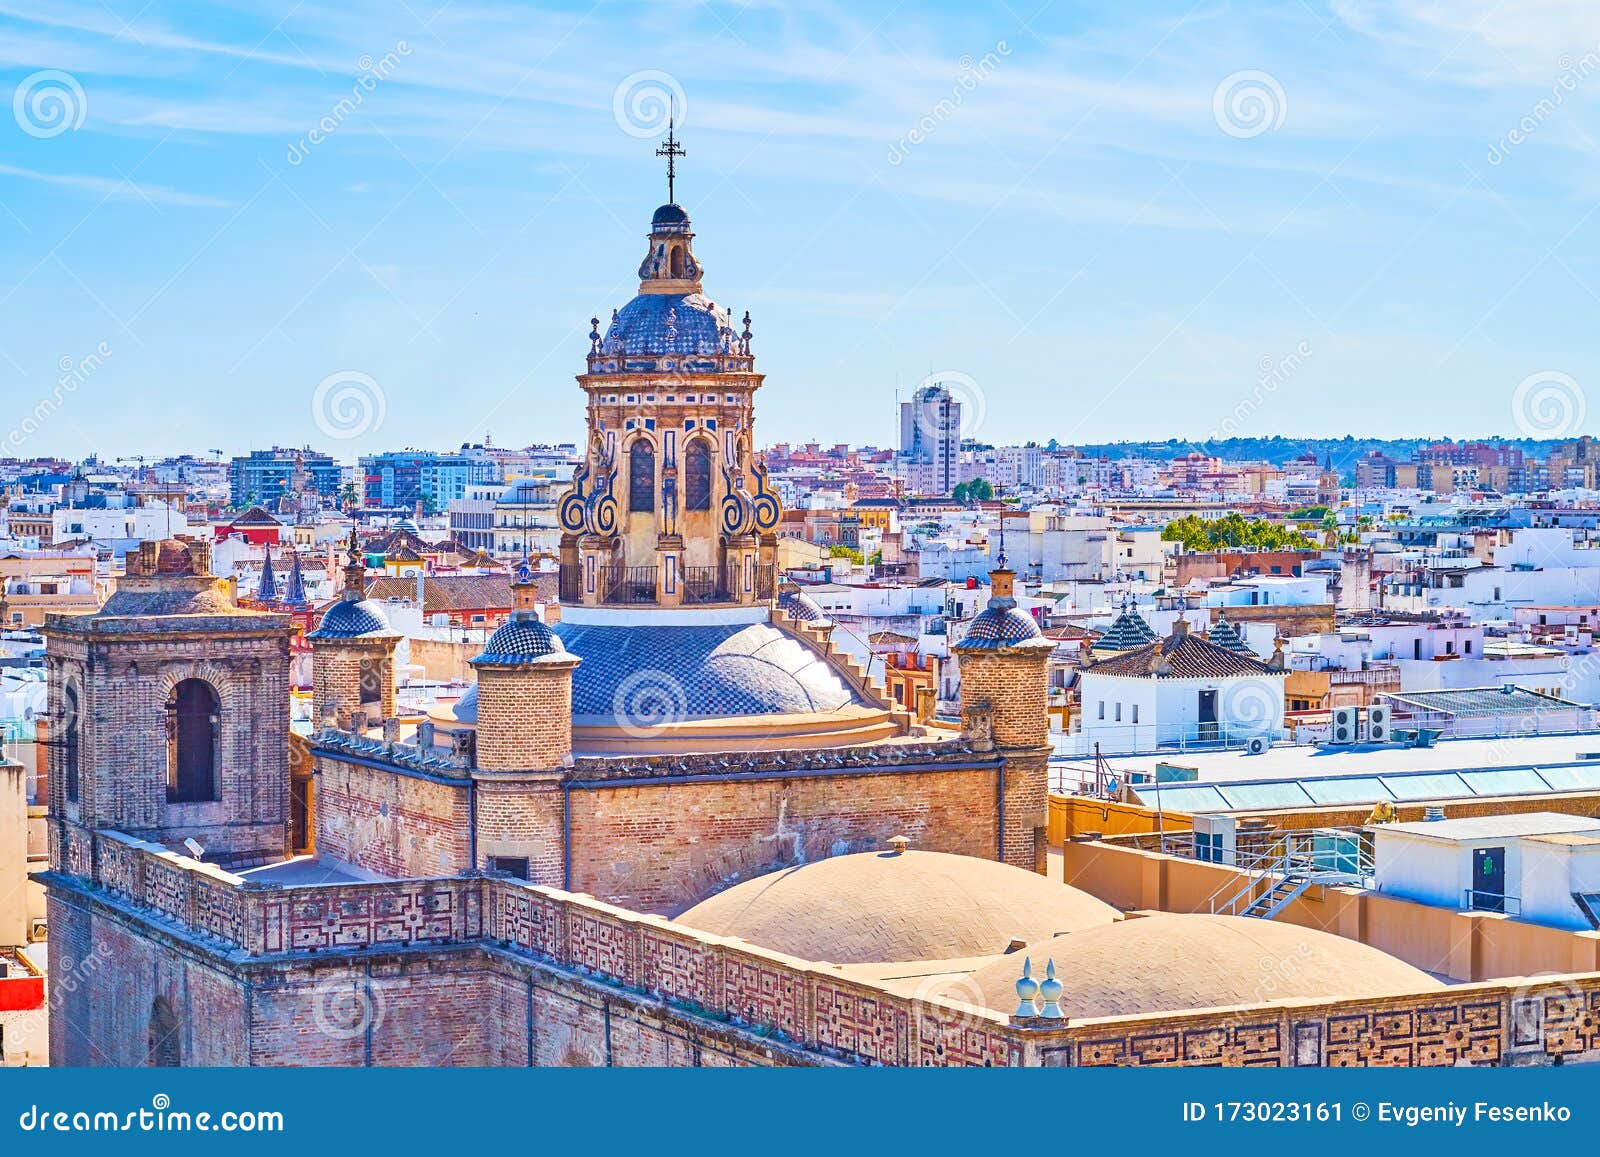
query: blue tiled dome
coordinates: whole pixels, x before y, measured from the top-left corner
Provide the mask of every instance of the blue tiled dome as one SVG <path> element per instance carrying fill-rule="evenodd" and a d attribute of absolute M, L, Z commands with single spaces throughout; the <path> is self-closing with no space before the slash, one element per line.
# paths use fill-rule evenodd
<path fill-rule="evenodd" d="M 532 662 L 552 654 L 565 654 L 565 649 L 560 639 L 542 622 L 532 615 L 519 613 L 496 630 L 486 643 L 484 651 L 472 660 L 472 664 L 512 664 Z"/>
<path fill-rule="evenodd" d="M 674 203 L 661 205 L 652 216 L 652 227 L 667 225 L 676 225 L 687 226 L 689 222 L 689 217 L 686 211 L 680 206 Z"/>
<path fill-rule="evenodd" d="M 731 316 L 700 293 L 690 294 L 644 294 L 637 296 L 616 314 L 602 341 L 604 352 L 628 355 L 695 354 L 719 354 L 735 340 Z"/>
<path fill-rule="evenodd" d="M 798 621 L 825 624 L 831 622 L 826 613 L 810 596 L 796 589 L 781 591 L 777 599 L 777 606 L 791 617 Z"/>
<path fill-rule="evenodd" d="M 317 629 L 305 636 L 310 639 L 341 639 L 393 635 L 386 614 L 380 604 L 368 599 L 356 600 L 346 598 L 334 603 L 325 613 Z"/>
<path fill-rule="evenodd" d="M 1043 640 L 1043 635 L 1033 617 L 1014 606 L 999 606 L 992 604 L 973 619 L 959 646 L 966 648 L 1002 649 L 1022 643 Z"/>
<path fill-rule="evenodd" d="M 549 629 L 581 663 L 574 671 L 572 709 L 575 723 L 648 727 L 670 722 L 727 717 L 833 712 L 861 701 L 833 668 L 791 637 L 765 623 L 692 626 L 597 625 L 563 622 Z M 457 702 L 453 710 L 459 721 L 477 721 L 477 699 L 475 686 Z"/>

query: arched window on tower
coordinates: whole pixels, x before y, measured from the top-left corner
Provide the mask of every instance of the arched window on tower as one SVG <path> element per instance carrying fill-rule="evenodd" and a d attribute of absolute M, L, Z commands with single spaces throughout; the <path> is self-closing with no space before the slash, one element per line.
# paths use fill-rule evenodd
<path fill-rule="evenodd" d="M 689 511 L 705 511 L 711 508 L 711 455 L 709 446 L 704 439 L 696 438 L 689 443 L 685 455 L 685 509 Z"/>
<path fill-rule="evenodd" d="M 63 716 L 63 731 L 61 748 L 62 770 L 65 787 L 65 798 L 72 803 L 79 799 L 80 764 L 79 745 L 79 729 L 80 703 L 76 685 L 68 684 L 65 691 L 65 700 Z"/>
<path fill-rule="evenodd" d="M 670 277 L 676 279 L 682 279 L 685 275 L 684 248 L 675 244 L 670 250 L 669 260 L 670 266 Z"/>
<path fill-rule="evenodd" d="M 167 797 L 170 802 L 193 802 L 212 801 L 219 798 L 216 771 L 220 704 L 215 689 L 202 679 L 186 679 L 175 686 L 166 706 L 168 721 L 168 770 Z"/>
<path fill-rule="evenodd" d="M 629 488 L 629 512 L 653 512 L 655 508 L 655 456 L 653 447 L 647 438 L 640 437 L 630 447 Z"/>
<path fill-rule="evenodd" d="M 153 1003 L 149 1019 L 147 1063 L 152 1067 L 181 1067 L 181 1048 L 180 1025 L 170 1002 L 164 997 L 157 997 Z"/>

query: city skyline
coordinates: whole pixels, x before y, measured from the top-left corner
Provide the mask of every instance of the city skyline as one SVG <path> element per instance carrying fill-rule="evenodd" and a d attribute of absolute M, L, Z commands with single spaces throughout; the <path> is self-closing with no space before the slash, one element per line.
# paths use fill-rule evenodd
<path fill-rule="evenodd" d="M 4 78 L 14 98 L 6 134 L 0 370 L 23 401 L 7 430 L 51 400 L 47 420 L 8 453 L 156 453 L 325 441 L 329 398 L 370 397 L 341 458 L 406 445 L 564 440 L 582 425 L 579 372 L 588 323 L 631 295 L 627 271 L 666 179 L 654 152 L 670 106 L 687 150 L 676 175 L 711 281 L 738 313 L 749 307 L 769 386 L 758 402 L 768 440 L 893 444 L 893 401 L 907 399 L 928 374 L 963 376 L 982 399 L 976 437 L 999 445 L 1037 436 L 1042 398 L 1049 436 L 1068 442 L 1308 434 L 1331 426 L 1370 435 L 1567 436 L 1583 432 L 1596 360 L 1583 323 L 1593 303 L 1593 157 L 1582 124 L 1599 64 L 1600 18 L 1572 3 L 1541 4 L 1536 21 L 1500 18 L 1485 4 L 1448 19 L 1418 5 L 1341 2 L 1325 8 L 1168 9 L 1131 22 L 1068 6 L 1033 14 L 999 4 L 921 24 L 894 9 L 635 8 L 632 21 L 591 22 L 582 10 L 227 11 L 198 22 L 181 7 L 4 6 Z"/>

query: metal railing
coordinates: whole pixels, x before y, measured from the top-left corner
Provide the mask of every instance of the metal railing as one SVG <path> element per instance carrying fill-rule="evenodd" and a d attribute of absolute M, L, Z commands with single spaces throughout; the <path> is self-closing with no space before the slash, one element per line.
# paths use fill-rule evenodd
<path fill-rule="evenodd" d="M 599 568 L 600 601 L 605 604 L 620 605 L 652 604 L 656 602 L 657 590 L 657 566 L 630 567 L 620 566 L 606 566 Z"/>
<path fill-rule="evenodd" d="M 1314 884 L 1369 887 L 1374 874 L 1371 838 L 1364 832 L 1342 829 L 1315 829 L 1271 833 L 1262 848 L 1236 851 L 1233 864 L 1246 878 L 1229 878 L 1207 898 L 1206 905 L 1210 913 L 1270 919 Z"/>
<path fill-rule="evenodd" d="M 728 585 L 724 580 L 723 569 L 716 566 L 701 567 L 685 567 L 683 571 L 683 603 L 688 604 L 702 604 L 730 602 L 733 598 Z"/>
<path fill-rule="evenodd" d="M 1520 915 L 1520 898 L 1512 895 L 1468 888 L 1463 892 L 1463 910 L 1470 911 L 1500 913 L 1511 916 Z"/>
<path fill-rule="evenodd" d="M 580 602 L 582 597 L 582 576 L 581 567 L 570 565 L 559 568 L 559 597 L 561 602 L 571 605 Z"/>

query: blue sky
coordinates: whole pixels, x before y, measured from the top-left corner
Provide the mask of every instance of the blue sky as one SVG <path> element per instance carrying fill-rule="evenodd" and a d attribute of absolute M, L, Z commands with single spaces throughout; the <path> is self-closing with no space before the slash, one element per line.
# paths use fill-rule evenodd
<path fill-rule="evenodd" d="M 588 321 L 631 298 L 650 212 L 665 197 L 649 98 L 667 90 L 684 96 L 679 199 L 693 214 L 710 297 L 754 318 L 761 440 L 893 441 L 893 401 L 931 371 L 961 373 L 983 400 L 978 436 L 994 442 L 1273 434 L 1518 434 L 1517 386 L 1534 374 L 1574 383 L 1564 433 L 1593 429 L 1583 391 L 1600 383 L 1600 183 L 1594 139 L 1600 102 L 1600 7 L 1584 0 L 1292 0 L 1265 4 L 877 3 L 657 0 L 647 3 L 163 3 L 0 1 L 0 257 L 0 434 L 26 427 L 6 452 L 118 455 L 313 442 L 345 457 L 384 447 L 576 439 Z M 315 409 L 351 382 L 382 402 L 355 420 L 358 436 L 331 440 Z"/>

